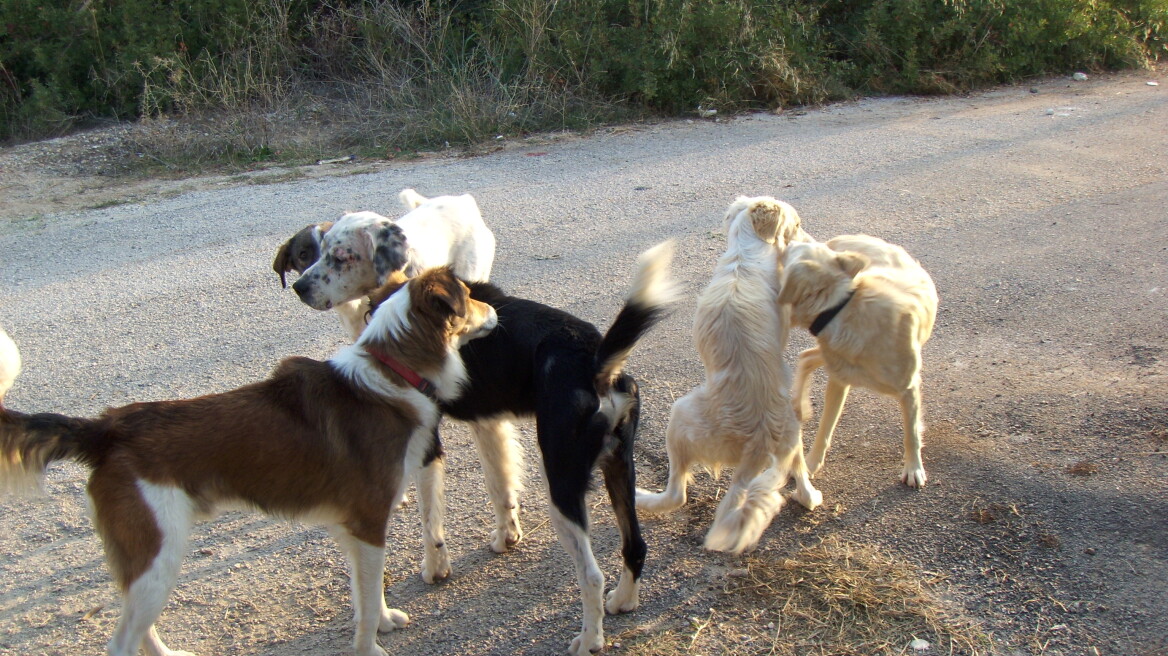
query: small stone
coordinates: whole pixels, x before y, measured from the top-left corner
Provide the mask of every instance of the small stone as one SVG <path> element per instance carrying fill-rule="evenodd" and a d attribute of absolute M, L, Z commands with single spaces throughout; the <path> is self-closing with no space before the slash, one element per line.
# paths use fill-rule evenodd
<path fill-rule="evenodd" d="M 1091 547 L 1089 547 L 1085 549 L 1084 553 L 1088 555 L 1095 555 L 1096 553 L 1096 549 Z"/>

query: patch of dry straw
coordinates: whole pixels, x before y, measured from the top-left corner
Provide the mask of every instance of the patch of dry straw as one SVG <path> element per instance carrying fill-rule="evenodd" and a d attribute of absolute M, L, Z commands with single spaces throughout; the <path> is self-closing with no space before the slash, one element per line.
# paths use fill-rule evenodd
<path fill-rule="evenodd" d="M 742 575 L 727 579 L 726 601 L 703 617 L 689 618 L 690 627 L 662 631 L 643 640 L 634 638 L 622 652 L 642 656 L 690 654 L 809 656 L 862 656 L 912 654 L 927 656 L 946 654 L 978 656 L 993 653 L 990 638 L 979 626 L 933 588 L 944 578 L 892 558 L 875 546 L 858 544 L 832 537 L 788 557 L 765 553 L 747 557 Z M 913 640 L 928 641 L 929 649 L 914 650 Z"/>

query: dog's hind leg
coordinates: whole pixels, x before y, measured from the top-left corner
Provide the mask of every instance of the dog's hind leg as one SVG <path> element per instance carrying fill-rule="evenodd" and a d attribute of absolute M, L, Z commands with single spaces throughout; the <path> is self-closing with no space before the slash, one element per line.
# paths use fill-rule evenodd
<path fill-rule="evenodd" d="M 494 418 L 474 422 L 470 424 L 485 476 L 488 494 L 495 512 L 496 527 L 490 535 L 491 549 L 497 553 L 502 553 L 522 539 L 519 515 L 519 494 L 522 489 L 519 472 L 522 461 L 522 450 L 516 437 L 514 425 L 508 420 Z"/>
<path fill-rule="evenodd" d="M 551 518 L 561 544 L 573 559 L 581 592 L 583 615 L 581 632 L 570 642 L 569 653 L 575 656 L 585 656 L 604 648 L 603 616 L 604 617 L 603 597 L 604 579 L 592 551 L 588 533 L 584 526 L 565 516 L 553 501 L 550 511 Z M 583 503 L 583 490 L 581 490 L 578 512 L 586 513 Z"/>
<path fill-rule="evenodd" d="M 590 485 L 592 470 L 600 457 L 609 431 L 610 417 L 593 409 L 600 406 L 600 398 L 580 392 L 571 397 L 574 404 L 565 404 L 556 400 L 545 400 L 546 405 L 537 412 L 537 432 L 542 455 L 541 462 L 550 497 L 550 516 L 560 542 L 574 561 L 583 607 L 582 630 L 571 642 L 569 650 L 573 656 L 585 656 L 604 647 L 604 578 L 593 553 L 588 532 L 589 520 L 585 497 Z M 579 390 L 592 383 L 581 380 Z"/>
<path fill-rule="evenodd" d="M 176 583 L 194 515 L 194 503 L 181 489 L 141 481 L 127 484 L 127 478 L 108 477 L 96 471 L 90 481 L 89 492 L 94 501 L 95 519 L 101 532 L 111 567 L 123 587 L 125 599 L 122 614 L 107 648 L 109 656 L 136 656 L 140 647 L 149 656 L 191 656 L 188 652 L 171 650 L 163 642 L 153 626 Z M 144 547 L 155 551 L 151 557 L 142 551 Z M 118 499 L 116 509 L 111 508 L 111 499 Z"/>
<path fill-rule="evenodd" d="M 825 389 L 823 411 L 817 431 L 813 447 L 806 461 L 810 476 L 816 475 L 823 466 L 826 453 L 831 444 L 833 434 L 842 411 L 843 406 L 849 392 L 850 386 L 841 382 L 836 378 L 829 376 Z"/>
<path fill-rule="evenodd" d="M 809 420 L 813 412 L 809 396 L 809 379 L 813 372 L 825 364 L 819 347 L 813 347 L 800 353 L 793 382 L 791 399 L 795 415 L 800 423 Z"/>
<path fill-rule="evenodd" d="M 622 538 L 622 553 L 624 565 L 617 587 L 608 594 L 605 608 L 608 613 L 614 614 L 632 611 L 639 605 L 639 592 L 640 580 L 647 551 L 647 547 L 642 537 L 634 500 L 635 494 L 635 468 L 633 460 L 633 446 L 639 419 L 640 400 L 635 381 L 627 375 L 618 378 L 613 388 L 615 392 L 627 394 L 632 397 L 632 403 L 625 419 L 617 424 L 611 436 L 613 441 L 611 450 L 601 463 L 606 486 Z"/>
<path fill-rule="evenodd" d="M 425 582 L 430 584 L 449 577 L 451 573 L 451 565 L 444 533 L 445 501 L 444 478 L 444 457 L 436 425 L 434 429 L 433 443 L 425 457 L 423 467 L 418 470 L 415 477 L 418 494 L 418 504 L 422 522 L 423 532 L 424 554 L 421 576 Z"/>
<path fill-rule="evenodd" d="M 755 545 L 783 503 L 779 489 L 785 484 L 788 477 L 788 463 L 779 461 L 766 454 L 753 453 L 748 448 L 733 474 L 729 488 L 716 510 L 713 524 L 707 534 L 704 545 L 706 549 L 737 554 Z M 752 438 L 751 442 L 764 442 L 758 438 Z"/>
<path fill-rule="evenodd" d="M 640 489 L 636 491 L 636 508 L 649 513 L 662 514 L 669 513 L 684 505 L 687 499 L 687 486 L 691 479 L 690 470 L 694 463 L 693 451 L 707 440 L 714 439 L 696 406 L 702 402 L 697 390 L 677 400 L 673 405 L 666 431 L 666 448 L 669 464 L 668 480 L 665 490 L 659 494 Z"/>
<path fill-rule="evenodd" d="M 903 450 L 903 471 L 901 479 L 906 485 L 915 488 L 923 487 L 926 483 L 927 478 L 921 456 L 923 424 L 921 417 L 922 411 L 920 385 L 915 385 L 902 393 L 900 397 L 904 435 Z"/>

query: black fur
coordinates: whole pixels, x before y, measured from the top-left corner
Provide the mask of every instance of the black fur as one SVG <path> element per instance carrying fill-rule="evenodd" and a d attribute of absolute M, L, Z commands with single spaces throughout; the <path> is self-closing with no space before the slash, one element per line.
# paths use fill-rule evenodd
<path fill-rule="evenodd" d="M 631 396 L 631 409 L 610 433 L 607 418 L 598 413 L 599 397 L 594 379 L 613 355 L 624 352 L 664 316 L 662 310 L 628 303 L 603 337 L 596 327 L 567 313 L 530 300 L 511 297 L 490 283 L 468 283 L 472 298 L 495 307 L 499 325 L 488 335 L 469 342 L 459 350 L 470 379 L 457 400 L 442 404 L 443 412 L 457 420 L 474 421 L 513 414 L 536 417 L 537 439 L 550 489 L 551 500 L 564 516 L 587 530 L 588 522 L 585 495 L 591 484 L 593 468 L 599 463 L 622 537 L 622 552 L 627 568 L 640 578 L 647 550 L 635 511 L 635 473 L 633 463 L 633 442 L 639 417 L 639 393 L 634 379 L 626 374 L 619 375 L 612 388 Z"/>
<path fill-rule="evenodd" d="M 390 273 L 404 269 L 408 261 L 408 247 L 404 231 L 395 223 L 390 222 L 380 228 L 377 234 L 376 245 L 373 256 L 373 262 L 379 281 L 383 281 Z"/>

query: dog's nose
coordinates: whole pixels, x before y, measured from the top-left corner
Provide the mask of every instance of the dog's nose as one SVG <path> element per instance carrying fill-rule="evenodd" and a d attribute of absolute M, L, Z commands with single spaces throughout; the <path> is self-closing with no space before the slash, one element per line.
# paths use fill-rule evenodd
<path fill-rule="evenodd" d="M 294 282 L 292 286 L 293 289 L 297 294 L 303 301 L 305 294 L 309 290 L 309 286 L 304 277 L 301 277 Z"/>

